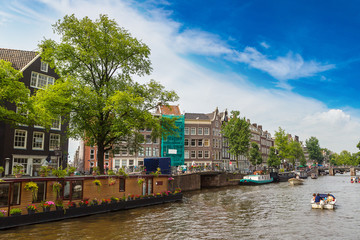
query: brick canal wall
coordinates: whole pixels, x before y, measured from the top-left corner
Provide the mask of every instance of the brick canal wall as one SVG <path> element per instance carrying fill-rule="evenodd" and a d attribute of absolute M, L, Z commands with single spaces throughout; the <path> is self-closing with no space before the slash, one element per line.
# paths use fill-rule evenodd
<path fill-rule="evenodd" d="M 203 188 L 211 188 L 216 187 L 233 186 L 239 184 L 239 180 L 243 178 L 244 174 L 222 173 L 211 172 L 207 173 L 197 173 L 187 174 L 176 176 L 174 176 L 174 181 L 170 185 L 170 191 L 172 191 L 178 187 L 183 191 L 188 191 L 199 190 Z"/>

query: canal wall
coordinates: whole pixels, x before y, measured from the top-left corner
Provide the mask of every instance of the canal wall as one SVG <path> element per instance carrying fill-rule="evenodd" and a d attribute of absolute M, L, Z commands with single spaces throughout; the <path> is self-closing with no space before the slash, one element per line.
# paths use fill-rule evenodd
<path fill-rule="evenodd" d="M 212 188 L 230 186 L 239 185 L 239 180 L 243 178 L 244 174 L 222 173 L 216 172 L 212 172 L 206 173 L 202 172 L 200 173 L 196 173 L 174 176 L 174 179 L 172 183 L 171 182 L 168 190 L 173 191 L 177 188 L 181 188 L 182 192 L 197 190 L 204 188 Z"/>

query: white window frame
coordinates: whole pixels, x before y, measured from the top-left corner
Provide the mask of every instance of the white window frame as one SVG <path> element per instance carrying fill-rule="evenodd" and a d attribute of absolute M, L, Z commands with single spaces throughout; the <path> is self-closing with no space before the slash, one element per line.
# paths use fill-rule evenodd
<path fill-rule="evenodd" d="M 194 139 L 191 139 L 190 146 L 192 147 L 196 147 L 197 145 L 196 141 L 198 140 Z M 194 146 L 193 144 L 194 142 Z"/>
<path fill-rule="evenodd" d="M 184 129 L 184 135 L 189 135 L 189 129 L 190 128 L 186 127 Z"/>
<path fill-rule="evenodd" d="M 14 134 L 14 146 L 13 144 L 14 149 L 26 149 L 27 143 L 27 131 L 25 130 L 19 129 L 15 129 Z M 16 146 L 16 142 L 17 142 L 16 140 L 17 136 L 17 132 L 21 132 L 25 133 L 25 136 L 18 136 L 19 137 L 24 138 L 23 144 L 24 142 L 23 146 Z"/>
<path fill-rule="evenodd" d="M 48 67 L 49 65 L 45 62 L 41 61 L 40 71 L 44 72 L 48 72 Z"/>
<path fill-rule="evenodd" d="M 52 123 L 51 129 L 54 130 L 61 130 L 61 116 L 58 116 L 60 117 L 56 120 L 53 120 Z M 58 126 L 53 123 L 57 123 L 58 121 Z"/>
<path fill-rule="evenodd" d="M 109 152 L 107 150 L 104 154 L 104 159 L 107 160 L 109 159 Z"/>
<path fill-rule="evenodd" d="M 184 142 L 184 146 L 187 147 L 189 146 L 189 139 L 187 138 L 185 138 Z"/>
<path fill-rule="evenodd" d="M 52 151 L 59 147 L 60 147 L 60 140 L 61 142 L 60 138 L 61 138 L 60 134 L 55 134 L 51 133 L 50 135 L 49 144 L 49 150 Z M 57 141 L 57 144 L 56 145 L 52 143 L 56 141 Z M 55 138 L 56 136 L 56 140 Z"/>
<path fill-rule="evenodd" d="M 191 127 L 190 133 L 192 134 L 190 135 L 196 135 L 196 128 L 195 127 Z"/>
<path fill-rule="evenodd" d="M 55 78 L 50 76 L 39 73 L 33 71 L 31 74 L 30 82 L 30 86 L 34 88 L 43 89 L 47 87 L 49 85 L 53 85 L 55 81 Z M 42 80 L 46 81 L 45 82 L 44 86 L 43 86 L 38 83 Z M 44 78 L 45 79 L 40 79 L 40 78 Z"/>
<path fill-rule="evenodd" d="M 210 139 L 204 139 L 203 146 L 206 147 L 210 147 Z"/>
<path fill-rule="evenodd" d="M 195 159 L 196 157 L 196 151 L 195 150 L 191 150 L 190 154 L 190 158 Z"/>
<path fill-rule="evenodd" d="M 185 151 L 184 152 L 184 157 L 185 159 L 189 159 L 189 151 L 187 150 Z"/>
<path fill-rule="evenodd" d="M 198 135 L 203 135 L 203 129 L 204 128 L 200 127 L 198 129 Z"/>
<path fill-rule="evenodd" d="M 45 133 L 43 132 L 35 132 L 34 130 L 33 134 L 32 145 L 32 149 L 35 150 L 44 150 L 44 145 Z M 42 138 L 41 136 L 41 147 L 38 147 L 34 145 L 40 143 L 40 142 L 37 142 L 36 139 L 40 137 L 37 137 L 35 137 L 36 133 L 37 134 L 40 136 L 41 134 Z"/>
<path fill-rule="evenodd" d="M 209 159 L 210 157 L 210 151 L 206 150 L 204 152 L 204 158 Z M 206 157 L 206 155 L 207 155 L 207 156 Z"/>
<path fill-rule="evenodd" d="M 210 130 L 208 129 L 210 128 L 204 128 L 204 135 L 209 135 Z"/>
<path fill-rule="evenodd" d="M 199 151 L 198 152 L 198 158 L 203 158 L 203 151 L 201 150 Z"/>
<path fill-rule="evenodd" d="M 90 149 L 90 160 L 94 160 L 95 158 L 95 149 Z"/>

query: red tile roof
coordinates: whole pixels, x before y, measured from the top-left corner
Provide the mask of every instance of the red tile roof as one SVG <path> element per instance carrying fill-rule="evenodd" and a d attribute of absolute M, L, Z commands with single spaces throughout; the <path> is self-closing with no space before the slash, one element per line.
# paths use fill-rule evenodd
<path fill-rule="evenodd" d="M 180 109 L 178 105 L 174 106 L 175 105 L 168 105 L 170 106 L 161 105 L 163 106 L 159 106 L 160 112 L 163 115 L 181 115 L 181 113 Z"/>
<path fill-rule="evenodd" d="M 29 51 L 17 50 L 0 48 L 0 59 L 2 59 L 4 60 L 12 63 L 12 67 L 18 70 L 20 70 L 22 69 L 38 55 L 39 54 L 33 51 Z"/>

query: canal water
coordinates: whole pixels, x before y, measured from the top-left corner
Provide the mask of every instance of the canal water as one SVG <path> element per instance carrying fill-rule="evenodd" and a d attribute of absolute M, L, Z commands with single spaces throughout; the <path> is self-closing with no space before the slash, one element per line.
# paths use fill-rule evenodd
<path fill-rule="evenodd" d="M 359 239 L 360 214 L 360 183 L 351 184 L 349 174 L 331 176 L 322 176 L 315 180 L 308 178 L 301 186 L 291 186 L 286 182 L 256 186 L 238 186 L 214 189 L 210 189 L 185 193 L 183 202 L 166 204 L 87 217 L 44 224 L 40 224 L 0 231 L 0 239 L 67 239 L 207 239 Z M 329 210 L 311 209 L 310 202 L 313 193 L 332 193 L 337 199 L 337 209 Z"/>

